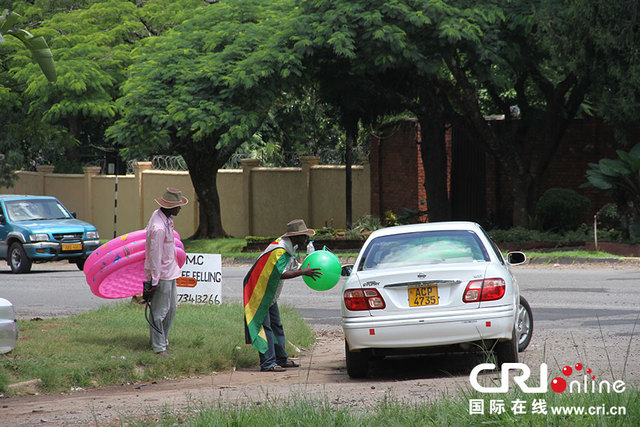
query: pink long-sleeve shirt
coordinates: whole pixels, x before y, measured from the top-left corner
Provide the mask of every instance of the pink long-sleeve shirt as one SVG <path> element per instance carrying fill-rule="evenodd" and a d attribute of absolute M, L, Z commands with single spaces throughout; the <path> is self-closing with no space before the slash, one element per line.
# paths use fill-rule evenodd
<path fill-rule="evenodd" d="M 158 280 L 172 280 L 181 276 L 181 272 L 176 260 L 176 248 L 174 240 L 174 226 L 172 217 L 167 218 L 164 214 L 161 209 L 157 209 L 152 215 L 146 228 L 145 257 L 145 261 L 144 265 L 146 277 L 152 279 L 153 285 L 157 284 Z"/>

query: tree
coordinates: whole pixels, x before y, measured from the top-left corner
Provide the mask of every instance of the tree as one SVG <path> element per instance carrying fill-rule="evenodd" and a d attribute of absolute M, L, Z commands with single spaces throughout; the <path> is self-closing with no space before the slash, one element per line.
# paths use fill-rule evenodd
<path fill-rule="evenodd" d="M 498 161 L 510 184 L 513 210 L 510 222 L 515 225 L 526 225 L 540 195 L 547 169 L 570 123 L 581 111 L 599 64 L 607 52 L 595 47 L 603 33 L 615 38 L 616 14 L 601 15 L 605 2 L 542 0 L 524 3 L 458 0 L 438 3 L 423 1 L 363 2 L 302 2 L 310 23 L 304 24 L 313 35 L 309 50 L 323 63 L 345 71 L 326 75 L 325 79 L 333 88 L 333 93 L 355 95 L 342 97 L 354 107 L 347 109 L 360 117 L 366 108 L 370 113 L 377 103 L 358 96 L 364 93 L 378 100 L 401 98 L 425 123 L 423 148 L 430 163 L 425 169 L 429 172 L 428 181 L 436 174 L 443 176 L 446 170 L 442 160 L 442 131 L 445 121 L 461 121 L 475 144 Z M 447 204 L 443 182 L 428 183 L 429 197 L 436 191 L 435 218 L 447 217 Z M 503 115 L 503 123 L 488 123 L 486 115 Z M 385 74 L 395 76 L 406 85 L 384 78 Z M 371 81 L 375 82 L 374 91 L 369 91 Z M 394 109 L 394 103 L 386 103 L 389 109 Z"/>
<path fill-rule="evenodd" d="M 615 127 L 623 143 L 627 147 L 635 143 L 629 136 L 630 125 L 636 123 L 640 114 L 640 0 L 624 0 L 615 2 L 596 1 L 598 27 L 602 23 L 608 27 L 610 31 L 598 31 L 594 33 L 593 39 L 594 49 L 602 53 L 592 75 L 593 84 L 587 97 L 587 101 L 594 113 Z"/>
<path fill-rule="evenodd" d="M 33 135 L 43 128 L 37 121 L 32 120 L 26 121 L 25 125 L 19 125 L 25 114 L 16 113 L 22 110 L 17 100 L 10 95 L 11 84 L 6 84 L 3 78 L 0 87 L 0 103 L 4 108 L 3 120 L 0 126 L 3 136 L 0 142 L 0 184 L 8 186 L 12 184 L 15 177 L 14 170 L 22 166 L 25 152 L 32 151 L 33 147 L 25 146 L 21 151 L 14 143 L 10 143 L 12 134 L 16 133 L 24 135 L 26 131 Z M 42 72 L 50 83 L 54 83 L 57 78 L 56 70 L 51 51 L 48 46 L 43 36 L 34 36 L 26 30 L 14 27 L 21 15 L 6 9 L 0 15 L 0 43 L 6 43 L 3 34 L 12 36 L 20 40 L 31 53 L 33 58 L 38 64 Z M 25 141 L 20 138 L 15 138 L 14 141 Z M 55 129 L 49 135 L 56 135 Z"/>
<path fill-rule="evenodd" d="M 451 102 L 442 90 L 443 81 L 448 84 L 449 75 L 444 72 L 442 56 L 464 41 L 469 40 L 479 43 L 483 26 L 496 21 L 499 10 L 491 7 L 464 10 L 456 4 L 465 2 L 389 1 L 306 1 L 301 3 L 303 17 L 300 31 L 305 37 L 300 40 L 306 48 L 308 70 L 319 82 L 324 98 L 338 107 L 345 127 L 352 130 L 359 120 L 366 124 L 375 122 L 380 116 L 411 110 L 422 122 L 423 160 L 425 166 L 429 216 L 431 220 L 448 219 L 451 214 L 447 196 L 444 139 L 445 124 L 453 120 L 455 113 Z"/>
<path fill-rule="evenodd" d="M 149 39 L 135 53 L 136 61 L 129 71 L 131 75 L 123 87 L 123 95 L 118 104 L 123 117 L 107 131 L 110 138 L 128 147 L 128 155 L 143 154 L 159 150 L 170 150 L 181 154 L 187 164 L 200 207 L 198 228 L 195 238 L 221 237 L 226 234 L 222 226 L 216 180 L 217 172 L 243 142 L 247 141 L 262 124 L 273 102 L 288 86 L 289 82 L 301 75 L 300 57 L 294 53 L 290 42 L 294 7 L 291 1 L 238 0 L 213 4 L 161 36 Z"/>
<path fill-rule="evenodd" d="M 476 135 L 475 141 L 498 161 L 509 180 L 513 202 L 512 225 L 526 226 L 539 198 L 547 169 L 569 125 L 579 112 L 591 83 L 591 74 L 599 58 L 593 50 L 592 36 L 595 31 L 607 30 L 603 27 L 594 29 L 596 9 L 578 2 L 570 2 L 569 6 L 559 1 L 544 1 L 513 4 L 504 7 L 505 19 L 496 22 L 496 32 L 487 27 L 479 43 L 459 47 L 443 57 L 452 78 L 447 94 L 460 111 L 467 125 Z M 485 118 L 486 113 L 502 114 L 505 122 L 491 125 Z M 513 105 L 520 114 L 513 114 Z M 483 105 L 483 94 L 488 102 Z"/>

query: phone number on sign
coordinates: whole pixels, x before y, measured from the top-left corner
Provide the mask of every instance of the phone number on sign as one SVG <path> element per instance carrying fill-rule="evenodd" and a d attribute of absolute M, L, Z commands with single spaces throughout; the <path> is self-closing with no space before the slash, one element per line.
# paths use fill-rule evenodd
<path fill-rule="evenodd" d="M 221 304 L 221 301 L 219 299 L 219 295 L 209 294 L 199 294 L 195 295 L 191 294 L 178 294 L 178 303 L 206 304 L 215 305 Z"/>

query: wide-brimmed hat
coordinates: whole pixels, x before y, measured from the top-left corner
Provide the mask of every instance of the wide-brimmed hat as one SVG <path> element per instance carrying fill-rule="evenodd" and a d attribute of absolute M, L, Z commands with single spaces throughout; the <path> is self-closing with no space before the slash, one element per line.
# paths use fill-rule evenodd
<path fill-rule="evenodd" d="M 291 220 L 287 225 L 287 232 L 282 237 L 289 237 L 299 235 L 307 235 L 311 236 L 315 235 L 315 230 L 307 228 L 305 222 L 301 219 Z"/>
<path fill-rule="evenodd" d="M 160 198 L 156 198 L 155 200 L 160 206 L 165 208 L 170 209 L 180 206 L 184 206 L 188 203 L 188 199 L 182 195 L 181 191 L 177 189 L 173 188 L 167 188 L 165 194 Z"/>

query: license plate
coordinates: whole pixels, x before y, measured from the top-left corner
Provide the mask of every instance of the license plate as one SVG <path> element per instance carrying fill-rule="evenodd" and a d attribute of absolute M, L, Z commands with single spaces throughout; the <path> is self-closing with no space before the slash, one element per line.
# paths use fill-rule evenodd
<path fill-rule="evenodd" d="M 425 284 L 425 285 L 412 286 L 408 288 L 408 292 L 409 306 L 412 307 L 420 306 L 437 305 L 439 302 L 438 294 L 438 290 L 436 285 Z"/>
<path fill-rule="evenodd" d="M 72 244 L 62 244 L 62 250 L 65 251 L 73 251 L 82 250 L 82 243 L 74 243 Z"/>

